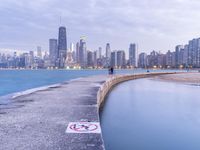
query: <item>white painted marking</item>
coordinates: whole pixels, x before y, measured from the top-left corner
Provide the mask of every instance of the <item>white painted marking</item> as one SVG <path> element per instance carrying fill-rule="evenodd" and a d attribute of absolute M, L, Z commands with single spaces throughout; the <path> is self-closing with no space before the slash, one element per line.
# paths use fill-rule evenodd
<path fill-rule="evenodd" d="M 98 122 L 70 122 L 68 125 L 66 132 L 67 133 L 101 133 L 100 123 Z"/>

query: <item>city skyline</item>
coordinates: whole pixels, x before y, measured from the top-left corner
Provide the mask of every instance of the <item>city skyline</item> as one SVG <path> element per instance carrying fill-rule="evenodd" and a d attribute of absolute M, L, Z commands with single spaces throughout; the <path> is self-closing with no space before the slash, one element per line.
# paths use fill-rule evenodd
<path fill-rule="evenodd" d="M 111 1 L 105 1 L 91 0 L 86 3 L 82 3 L 78 0 L 74 1 L 64 1 L 54 0 L 48 1 L 42 0 L 38 0 L 30 2 L 12 0 L 7 1 L 3 0 L 0 5 L 0 9 L 4 15 L 2 17 L 2 21 L 0 25 L 1 29 L 0 33 L 5 36 L 0 37 L 0 49 L 18 49 L 28 51 L 35 50 L 38 45 L 42 47 L 43 50 L 48 50 L 48 41 L 49 37 L 56 37 L 57 31 L 56 29 L 61 25 L 67 26 L 68 41 L 75 43 L 80 36 L 85 35 L 87 36 L 87 46 L 89 50 L 96 50 L 99 46 L 104 47 L 105 43 L 111 43 L 113 49 L 122 49 L 128 51 L 128 45 L 133 41 L 139 45 L 139 51 L 148 53 L 153 50 L 165 52 L 169 50 L 173 50 L 176 45 L 186 43 L 188 39 L 192 39 L 194 37 L 199 37 L 198 28 L 200 26 L 198 9 L 200 5 L 200 2 L 193 0 L 170 0 L 166 2 L 159 0 L 154 0 L 150 2 L 146 0 L 140 1 L 137 0 L 133 1 L 126 0 L 122 2 L 118 1 L 114 3 Z M 62 17 L 61 24 L 60 23 L 60 16 Z"/>
<path fill-rule="evenodd" d="M 42 55 L 42 48 L 39 46 L 37 46 L 37 54 L 35 55 L 33 50 L 19 55 L 16 51 L 11 55 L 7 55 L 3 53 L 0 53 L 0 68 L 31 69 L 84 69 L 88 68 L 93 69 L 109 68 L 110 67 L 122 69 L 129 68 L 159 68 L 200 68 L 200 38 L 194 38 L 190 40 L 186 43 L 182 45 L 176 45 L 174 52 L 169 50 L 165 54 L 155 50 L 151 51 L 149 55 L 143 52 L 138 53 L 138 45 L 135 43 L 130 43 L 128 55 L 128 60 L 125 50 L 111 50 L 110 43 L 106 43 L 106 50 L 105 54 L 102 50 L 102 46 L 97 49 L 99 50 L 91 51 L 87 49 L 86 39 L 83 35 L 80 39 L 76 44 L 76 48 L 73 43 L 70 43 L 70 47 L 71 48 L 67 49 L 67 35 L 65 26 L 60 26 L 58 30 L 58 38 L 53 38 L 49 39 L 49 52 L 46 51 L 44 55 Z"/>

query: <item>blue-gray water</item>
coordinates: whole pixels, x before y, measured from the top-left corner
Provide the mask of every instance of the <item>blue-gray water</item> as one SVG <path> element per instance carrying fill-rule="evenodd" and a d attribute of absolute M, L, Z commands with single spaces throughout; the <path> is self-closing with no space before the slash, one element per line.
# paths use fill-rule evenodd
<path fill-rule="evenodd" d="M 5 95 L 16 92 L 22 91 L 33 88 L 49 85 L 66 81 L 80 77 L 83 77 L 92 75 L 107 74 L 107 70 L 0 70 L 0 96 Z M 125 73 L 132 72 L 129 70 L 120 70 L 116 72 L 119 73 Z"/>
<path fill-rule="evenodd" d="M 59 83 L 80 77 L 83 77 L 93 75 L 107 74 L 109 72 L 106 70 L 0 70 L 0 96 L 9 94 L 25 90 L 42 86 L 50 85 L 52 84 Z M 118 74 L 135 73 L 144 72 L 147 70 L 143 70 L 139 69 L 137 70 L 119 70 L 115 71 L 117 75 Z M 156 71 L 160 71 L 160 70 L 154 70 L 154 72 Z M 161 71 L 165 71 L 166 70 L 162 70 Z M 153 72 L 153 70 L 150 71 Z"/>
<path fill-rule="evenodd" d="M 151 80 L 149 79 L 140 79 L 123 83 L 114 88 L 108 96 L 101 114 L 101 121 L 103 134 L 106 150 L 200 150 L 200 101 L 199 97 L 200 87 L 175 83 L 171 83 Z"/>
<path fill-rule="evenodd" d="M 29 89 L 53 84 L 58 83 L 72 79 L 76 78 L 81 77 L 92 75 L 101 74 L 105 74 L 106 72 L 106 70 L 87 71 L 85 70 L 0 70 L 0 96 L 16 92 L 23 91 Z"/>

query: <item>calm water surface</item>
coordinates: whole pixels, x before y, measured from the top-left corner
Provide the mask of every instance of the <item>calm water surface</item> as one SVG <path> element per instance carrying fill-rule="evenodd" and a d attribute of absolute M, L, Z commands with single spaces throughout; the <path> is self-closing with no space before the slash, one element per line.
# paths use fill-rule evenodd
<path fill-rule="evenodd" d="M 180 84 L 163 82 L 146 79 L 140 79 L 123 83 L 114 88 L 112 92 L 108 96 L 105 105 L 101 114 L 101 121 L 104 140 L 105 142 L 106 150 L 200 150 L 200 95 L 199 97 L 200 87 Z"/>
<path fill-rule="evenodd" d="M 16 92 L 22 91 L 33 88 L 59 83 L 80 77 L 95 75 L 107 74 L 109 72 L 106 70 L 0 70 L 0 96 L 5 95 Z M 115 73 L 118 74 L 137 73 L 146 72 L 146 70 L 139 69 L 137 70 L 116 70 Z M 151 72 L 162 71 L 167 71 L 165 70 L 151 70 Z M 169 71 L 175 71 L 173 70 L 166 70 Z"/>
<path fill-rule="evenodd" d="M 87 71 L 85 70 L 0 70 L 0 96 L 16 92 L 23 91 L 29 89 L 53 84 L 60 83 L 64 81 L 68 81 L 68 80 L 80 77 L 83 77 L 91 75 L 105 74 L 107 73 L 106 70 Z"/>
<path fill-rule="evenodd" d="M 32 88 L 49 85 L 57 83 L 59 83 L 80 77 L 83 77 L 93 75 L 107 74 L 107 70 L 0 70 L 0 96 L 12 93 L 26 90 Z M 116 73 L 130 73 L 133 71 L 127 70 L 118 70 L 120 71 L 116 71 Z M 139 70 L 139 72 L 144 72 L 144 70 Z"/>

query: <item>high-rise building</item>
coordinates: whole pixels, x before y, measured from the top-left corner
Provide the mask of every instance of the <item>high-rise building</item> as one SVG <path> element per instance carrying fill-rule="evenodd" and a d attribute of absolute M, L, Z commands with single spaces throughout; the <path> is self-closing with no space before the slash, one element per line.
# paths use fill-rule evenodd
<path fill-rule="evenodd" d="M 188 45 L 185 45 L 184 50 L 183 58 L 183 62 L 186 67 L 200 67 L 200 38 L 196 38 L 198 39 L 193 39 L 189 41 Z"/>
<path fill-rule="evenodd" d="M 129 62 L 130 66 L 135 67 L 137 67 L 137 45 L 135 44 L 130 44 L 129 51 Z"/>
<path fill-rule="evenodd" d="M 77 64 L 81 63 L 80 62 L 80 53 L 79 55 L 80 51 L 80 45 L 78 41 L 76 44 L 76 51 L 75 56 L 76 54 L 76 59 L 75 59 Z"/>
<path fill-rule="evenodd" d="M 200 65 L 200 38 L 197 39 L 193 39 L 192 42 L 192 46 L 193 44 L 192 49 L 192 53 L 191 51 L 193 62 L 192 60 L 193 64 L 192 66 L 195 67 L 199 67 Z"/>
<path fill-rule="evenodd" d="M 122 50 L 118 51 L 117 52 L 117 67 L 120 68 L 125 68 L 126 62 L 125 56 L 125 52 Z"/>
<path fill-rule="evenodd" d="M 37 57 L 41 59 L 42 59 L 42 50 L 40 46 L 37 46 Z"/>
<path fill-rule="evenodd" d="M 167 68 L 173 67 L 172 66 L 172 51 L 171 53 L 169 49 L 168 52 L 166 54 L 166 64 Z"/>
<path fill-rule="evenodd" d="M 157 63 L 158 68 L 164 68 L 166 65 L 166 56 L 163 54 L 159 52 L 157 57 L 158 63 L 158 65 Z"/>
<path fill-rule="evenodd" d="M 188 66 L 192 66 L 193 64 L 194 57 L 192 56 L 194 56 L 193 47 L 194 43 L 193 45 L 194 41 L 195 40 L 190 40 L 188 46 Z"/>
<path fill-rule="evenodd" d="M 172 52 L 172 67 L 175 68 L 176 66 L 176 52 Z"/>
<path fill-rule="evenodd" d="M 200 38 L 198 38 L 197 41 L 196 55 L 196 67 L 200 67 Z"/>
<path fill-rule="evenodd" d="M 94 56 L 93 52 L 89 51 L 87 53 L 87 67 L 93 67 L 94 65 Z"/>
<path fill-rule="evenodd" d="M 53 66 L 59 67 L 59 65 L 55 63 L 57 62 L 55 61 L 57 61 L 59 57 L 58 56 L 58 48 L 57 39 L 49 39 L 49 55 L 51 63 L 51 66 L 55 67 Z"/>
<path fill-rule="evenodd" d="M 67 51 L 67 41 L 66 32 L 66 28 L 62 26 L 63 27 L 59 27 L 58 43 L 58 47 L 59 61 L 59 67 L 62 68 L 66 65 L 64 64 L 66 59 Z"/>
<path fill-rule="evenodd" d="M 65 67 L 68 68 L 72 68 L 74 64 L 73 53 L 70 49 L 67 53 L 67 56 L 65 62 Z"/>
<path fill-rule="evenodd" d="M 29 67 L 32 68 L 34 67 L 34 53 L 35 52 L 31 51 L 29 53 Z"/>
<path fill-rule="evenodd" d="M 183 65 L 186 67 L 188 67 L 188 47 L 187 43 L 184 47 L 184 52 L 183 61 Z"/>
<path fill-rule="evenodd" d="M 97 59 L 101 59 L 102 57 L 102 47 L 99 47 L 98 51 L 97 49 Z"/>
<path fill-rule="evenodd" d="M 74 50 L 74 43 L 70 43 L 70 51 L 73 52 Z"/>
<path fill-rule="evenodd" d="M 147 64 L 147 54 L 145 53 L 141 53 L 139 56 L 138 67 L 142 68 L 146 68 Z"/>
<path fill-rule="evenodd" d="M 158 52 L 157 52 L 153 50 L 148 57 L 148 67 L 158 67 Z"/>
<path fill-rule="evenodd" d="M 83 69 L 84 68 L 87 66 L 87 55 L 86 44 L 85 37 L 81 37 L 80 41 L 79 52 L 79 57 L 80 65 Z"/>
<path fill-rule="evenodd" d="M 179 54 L 179 67 L 183 65 L 184 65 L 184 48 L 181 48 Z"/>
<path fill-rule="evenodd" d="M 180 67 L 178 66 L 181 65 L 181 61 L 180 58 L 181 60 L 180 56 L 181 58 L 180 53 L 181 49 L 183 49 L 183 45 L 177 45 L 175 49 L 175 59 L 176 67 Z"/>
<path fill-rule="evenodd" d="M 191 51 L 192 55 L 192 65 L 193 67 L 197 67 L 197 60 L 198 62 L 197 57 L 198 43 L 198 39 L 193 39 L 192 42 L 192 53 Z"/>
<path fill-rule="evenodd" d="M 23 53 L 23 58 L 24 56 L 23 60 L 24 62 L 23 63 L 25 67 L 26 68 L 30 68 L 30 64 L 29 59 L 30 58 L 28 53 Z"/>
<path fill-rule="evenodd" d="M 117 51 L 113 51 L 112 53 L 111 51 L 111 67 L 117 67 Z"/>
<path fill-rule="evenodd" d="M 97 67 L 97 51 L 94 51 L 93 55 L 95 56 L 93 56 L 94 62 L 94 66 Z"/>
<path fill-rule="evenodd" d="M 107 43 L 106 46 L 106 57 L 110 59 L 111 55 L 111 52 L 110 43 Z"/>
<path fill-rule="evenodd" d="M 75 62 L 76 60 L 76 53 L 74 49 L 74 43 L 70 43 L 70 52 L 72 56 L 73 61 Z"/>

